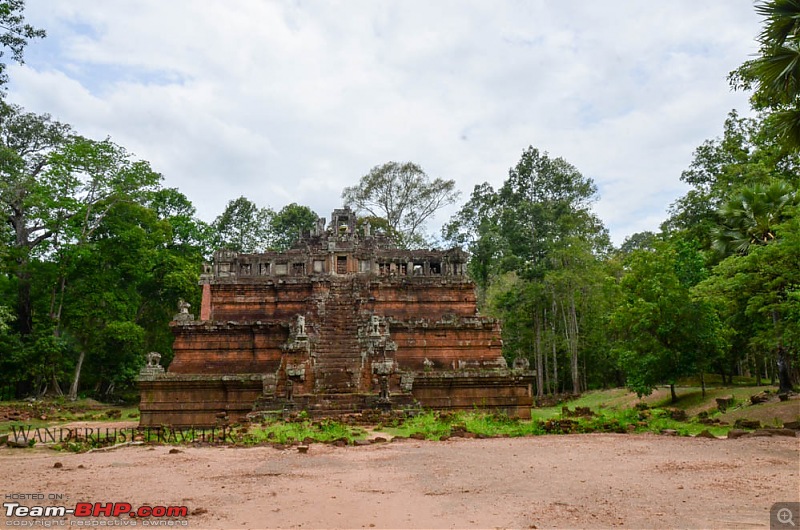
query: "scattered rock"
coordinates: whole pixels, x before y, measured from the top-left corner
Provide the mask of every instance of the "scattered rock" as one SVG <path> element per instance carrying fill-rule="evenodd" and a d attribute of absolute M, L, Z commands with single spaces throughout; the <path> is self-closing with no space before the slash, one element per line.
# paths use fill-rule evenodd
<path fill-rule="evenodd" d="M 335 440 L 333 443 L 334 446 L 339 447 L 345 447 L 348 445 L 346 441 L 339 439 L 340 440 Z"/>
<path fill-rule="evenodd" d="M 740 418 L 735 421 L 734 427 L 740 429 L 761 429 L 761 422 L 758 420 L 751 420 L 744 418 Z"/>
<path fill-rule="evenodd" d="M 190 514 L 194 516 L 202 515 L 208 513 L 208 510 L 203 507 L 200 507 L 193 509 Z"/>
<path fill-rule="evenodd" d="M 673 436 L 677 436 L 678 434 L 677 430 L 671 429 L 663 429 L 661 432 L 662 435 Z"/>
<path fill-rule="evenodd" d="M 375 437 L 373 440 L 374 443 L 384 443 L 388 441 L 386 438 L 382 437 L 378 436 L 380 437 Z"/>
<path fill-rule="evenodd" d="M 308 453 L 309 449 L 309 446 L 307 445 L 298 445 L 297 448 L 299 453 L 304 454 Z"/>
<path fill-rule="evenodd" d="M 462 436 L 463 438 L 472 439 L 477 438 L 477 436 L 475 433 L 469 432 L 464 432 Z"/>
<path fill-rule="evenodd" d="M 735 439 L 740 438 L 749 434 L 747 431 L 739 429 L 730 429 L 727 435 L 728 439 Z"/>
<path fill-rule="evenodd" d="M 60 462 L 55 462 L 53 466 L 53 468 L 54 468 L 58 469 L 63 468 L 63 464 Z"/>
<path fill-rule="evenodd" d="M 169 454 L 178 454 L 184 452 L 176 448 L 172 448 L 174 449 L 170 449 Z"/>
<path fill-rule="evenodd" d="M 687 421 L 687 414 L 685 410 L 679 409 L 666 409 L 669 414 L 670 418 L 676 421 Z"/>
<path fill-rule="evenodd" d="M 417 432 L 410 434 L 409 438 L 417 440 L 425 440 L 426 438 L 425 434 L 420 432 Z"/>
<path fill-rule="evenodd" d="M 788 401 L 789 397 L 789 394 L 787 393 L 780 393 L 782 394 L 778 394 L 779 400 L 782 402 Z"/>
<path fill-rule="evenodd" d="M 769 396 L 766 392 L 762 392 L 751 396 L 750 399 L 751 403 L 754 405 L 762 403 L 769 401 Z"/>
<path fill-rule="evenodd" d="M 796 433 L 794 430 L 786 428 L 768 428 L 763 430 L 768 432 L 774 436 L 782 436 L 795 437 Z"/>
<path fill-rule="evenodd" d="M 706 429 L 697 434 L 696 437 L 713 439 L 717 439 L 717 437 L 710 432 L 710 431 Z"/>
<path fill-rule="evenodd" d="M 310 437 L 306 437 L 302 440 L 302 444 L 305 445 L 310 445 L 316 441 L 312 438 Z"/>
<path fill-rule="evenodd" d="M 716 398 L 717 406 L 720 412 L 725 412 L 729 407 L 733 405 L 734 401 L 734 396 L 725 396 L 727 397 Z"/>
<path fill-rule="evenodd" d="M 82 464 L 81 464 L 77 466 L 79 470 L 80 469 L 84 469 L 86 467 Z"/>
<path fill-rule="evenodd" d="M 757 429 L 751 433 L 751 436 L 756 437 L 772 437 L 773 435 L 769 430 L 763 429 Z"/>
<path fill-rule="evenodd" d="M 363 439 L 359 439 L 354 441 L 354 445 L 357 446 L 362 446 L 360 447 L 371 445 L 371 443 L 369 440 Z"/>
<path fill-rule="evenodd" d="M 439 441 L 446 441 L 450 439 L 450 436 L 449 436 L 444 435 L 439 438 Z"/>
<path fill-rule="evenodd" d="M 7 443 L 9 436 L 8 434 L 3 434 L 1 435 L 0 436 L 0 445 L 5 444 Z"/>
<path fill-rule="evenodd" d="M 783 426 L 787 429 L 800 430 L 800 421 L 794 421 L 790 422 L 784 422 Z"/>

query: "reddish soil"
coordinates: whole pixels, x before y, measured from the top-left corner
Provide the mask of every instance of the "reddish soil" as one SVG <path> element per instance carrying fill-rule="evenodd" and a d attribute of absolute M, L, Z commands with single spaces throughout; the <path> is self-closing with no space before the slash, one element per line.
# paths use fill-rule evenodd
<path fill-rule="evenodd" d="M 406 440 L 361 447 L 341 447 L 313 444 L 306 455 L 296 449 L 204 447 L 180 447 L 180 453 L 170 453 L 171 446 L 129 446 L 110 451 L 79 454 L 58 453 L 48 449 L 0 449 L 3 496 L 14 493 L 65 494 L 67 508 L 78 502 L 128 502 L 134 505 L 185 505 L 196 514 L 187 517 L 191 528 L 520 528 L 649 527 L 726 528 L 769 527 L 769 506 L 778 501 L 800 502 L 800 438 L 777 437 L 710 440 L 650 435 L 599 434 L 480 440 L 454 439 L 444 442 Z M 5 512 L 0 513 L 0 526 L 7 527 Z"/>

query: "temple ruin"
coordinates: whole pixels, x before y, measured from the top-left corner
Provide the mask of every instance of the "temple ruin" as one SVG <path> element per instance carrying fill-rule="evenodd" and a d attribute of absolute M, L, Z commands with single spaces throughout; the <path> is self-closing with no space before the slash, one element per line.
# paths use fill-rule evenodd
<path fill-rule="evenodd" d="M 312 416 L 334 415 L 374 408 L 492 409 L 525 419 L 531 416 L 533 373 L 522 360 L 509 369 L 503 355 L 499 321 L 478 315 L 474 284 L 466 275 L 466 254 L 460 250 L 401 250 L 384 234 L 372 233 L 368 224 L 356 231 L 356 215 L 348 208 L 334 210 L 328 227 L 321 218 L 312 233 L 304 234 L 289 251 L 245 254 L 219 249 L 201 277 L 202 301 L 198 320 L 183 306 L 171 324 L 174 335 L 174 358 L 166 372 L 150 358 L 139 379 L 141 394 L 141 425 L 205 426 L 224 421 L 239 421 L 249 414 L 306 410 Z"/>

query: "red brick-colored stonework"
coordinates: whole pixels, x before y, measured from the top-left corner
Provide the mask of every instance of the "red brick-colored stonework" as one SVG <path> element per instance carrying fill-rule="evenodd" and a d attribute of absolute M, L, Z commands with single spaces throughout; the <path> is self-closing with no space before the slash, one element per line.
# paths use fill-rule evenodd
<path fill-rule="evenodd" d="M 286 253 L 241 254 L 220 250 L 201 278 L 203 300 L 199 322 L 179 313 L 172 324 L 174 360 L 165 375 L 151 369 L 141 375 L 141 425 L 212 425 L 221 419 L 234 422 L 253 412 L 305 409 L 316 415 L 336 414 L 376 406 L 384 408 L 415 406 L 449 409 L 491 408 L 519 417 L 530 417 L 532 371 L 509 369 L 503 356 L 499 321 L 477 315 L 474 285 L 465 274 L 466 255 L 458 249 L 447 251 L 406 251 L 395 248 L 385 236 L 355 232 L 354 215 L 345 209 L 334 211 L 331 226 L 325 231 L 323 223 Z"/>

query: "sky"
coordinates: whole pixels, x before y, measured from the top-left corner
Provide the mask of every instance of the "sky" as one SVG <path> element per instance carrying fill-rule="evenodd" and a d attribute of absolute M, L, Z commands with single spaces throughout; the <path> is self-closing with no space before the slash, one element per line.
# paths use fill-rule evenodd
<path fill-rule="evenodd" d="M 528 145 L 568 161 L 598 185 L 599 197 L 594 207 L 617 245 L 636 231 L 657 230 L 671 203 L 689 188 L 679 180 L 701 142 L 721 135 L 724 120 L 732 108 L 749 115 L 748 94 L 730 91 L 726 75 L 755 54 L 760 22 L 751 0 L 672 0 L 663 3 L 640 0 L 452 0 L 230 1 L 220 0 L 69 0 L 26 0 L 26 21 L 47 31 L 47 38 L 29 43 L 23 65 L 9 66 L 9 99 L 32 112 L 49 114 L 95 140 L 109 137 L 163 174 L 165 186 L 177 188 L 193 202 L 201 219 L 210 222 L 239 195 L 276 210 L 295 201 L 326 217 L 340 205 L 342 188 L 356 184 L 371 168 L 389 161 L 415 161 L 432 178 L 454 179 L 462 198 L 428 224 L 433 235 L 468 198 L 474 186 L 486 182 L 499 188 Z"/>

